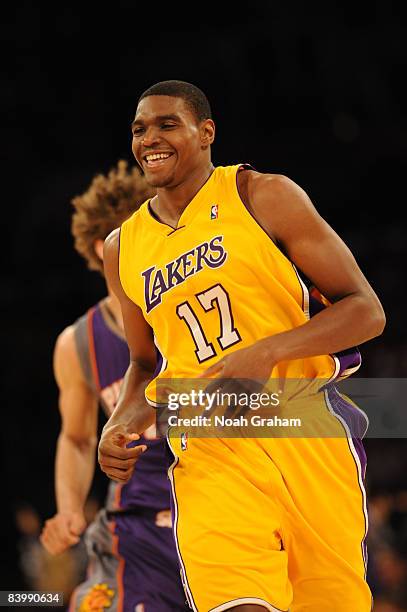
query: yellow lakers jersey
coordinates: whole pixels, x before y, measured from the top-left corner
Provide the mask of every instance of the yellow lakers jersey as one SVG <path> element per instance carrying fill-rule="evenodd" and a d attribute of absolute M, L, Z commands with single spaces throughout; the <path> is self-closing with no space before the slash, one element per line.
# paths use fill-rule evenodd
<path fill-rule="evenodd" d="M 205 369 L 230 352 L 246 347 L 263 338 L 289 330 L 305 323 L 309 317 L 309 296 L 306 288 L 293 265 L 258 224 L 242 202 L 237 189 L 236 175 L 241 166 L 217 167 L 183 212 L 176 229 L 158 221 L 151 213 L 148 201 L 121 226 L 119 268 L 121 284 L 127 296 L 142 309 L 145 319 L 153 329 L 156 344 L 162 356 L 161 370 L 156 377 L 175 378 L 193 378 L 199 376 Z M 338 373 L 338 362 L 333 356 L 326 355 L 278 363 L 272 373 L 272 377 L 289 378 L 330 379 Z M 154 401 L 154 385 L 150 384 L 146 393 L 148 399 Z"/>

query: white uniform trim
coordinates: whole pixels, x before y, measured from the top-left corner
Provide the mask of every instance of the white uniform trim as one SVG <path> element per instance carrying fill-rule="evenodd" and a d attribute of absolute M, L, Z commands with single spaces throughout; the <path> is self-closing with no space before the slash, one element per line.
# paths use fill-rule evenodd
<path fill-rule="evenodd" d="M 159 371 L 158 373 L 157 371 L 156 377 L 157 377 L 166 369 L 168 362 L 164 355 L 159 346 L 156 338 L 154 334 L 154 343 L 160 354 L 162 358 L 162 365 Z"/>
<path fill-rule="evenodd" d="M 165 408 L 169 405 L 167 404 L 161 403 L 161 404 L 154 401 L 147 397 L 146 392 L 145 394 L 145 398 L 147 403 L 154 408 Z"/>
<path fill-rule="evenodd" d="M 308 289 L 303 281 L 300 276 L 294 264 L 292 264 L 294 270 L 301 287 L 303 295 L 303 301 L 302 308 L 305 315 L 308 320 L 310 319 L 310 315 L 309 302 L 310 302 Z"/>
<path fill-rule="evenodd" d="M 342 378 L 346 378 L 350 376 L 358 370 L 360 369 L 361 365 L 361 363 L 356 366 L 349 368 L 343 371 L 339 379 L 340 381 Z"/>
<path fill-rule="evenodd" d="M 258 598 L 248 597 L 231 600 L 214 608 L 210 609 L 210 612 L 222 612 L 228 610 L 233 607 L 246 604 L 256 604 L 262 606 L 267 610 L 271 612 L 286 612 L 273 606 L 265 600 Z"/>
<path fill-rule="evenodd" d="M 329 384 L 329 383 L 334 381 L 337 377 L 339 373 L 340 369 L 340 362 L 338 356 L 337 358 L 335 354 L 330 354 L 330 355 L 334 362 L 334 371 L 332 375 L 329 379 L 325 384 Z"/>
<path fill-rule="evenodd" d="M 362 468 L 359 457 L 355 448 L 350 430 L 347 424 L 341 416 L 335 412 L 333 407 L 330 402 L 327 389 L 324 392 L 326 404 L 331 414 L 339 420 L 346 431 L 348 444 L 357 467 L 358 482 L 362 495 L 362 503 L 365 522 L 365 532 L 361 544 L 361 548 L 365 569 L 365 578 L 366 580 L 367 564 L 367 558 L 365 554 L 364 544 L 366 540 L 368 529 L 368 517 L 366 495 L 365 486 L 364 488 L 363 479 Z"/>
<path fill-rule="evenodd" d="M 168 362 L 160 348 L 157 342 L 155 335 L 153 337 L 154 343 L 162 358 L 162 364 L 160 369 L 156 374 L 154 378 L 154 380 L 167 368 Z M 167 407 L 167 403 L 159 403 L 152 400 L 147 397 L 146 392 L 145 394 L 145 398 L 148 404 L 154 408 L 163 408 Z"/>
<path fill-rule="evenodd" d="M 185 568 L 178 543 L 177 534 L 178 512 L 178 507 L 176 495 L 174 477 L 173 472 L 179 460 L 171 444 L 168 433 L 167 436 L 167 442 L 175 459 L 168 469 L 168 475 L 171 483 L 174 511 L 174 519 L 173 530 L 179 562 L 181 567 L 181 576 L 184 589 L 189 605 L 194 612 L 199 612 L 194 602 L 192 594 L 188 582 Z"/>

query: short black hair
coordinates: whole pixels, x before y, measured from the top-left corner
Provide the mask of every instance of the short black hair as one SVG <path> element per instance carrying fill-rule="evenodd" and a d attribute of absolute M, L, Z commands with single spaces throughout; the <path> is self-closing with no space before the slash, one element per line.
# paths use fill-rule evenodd
<path fill-rule="evenodd" d="M 143 99 L 149 96 L 156 95 L 163 95 L 182 98 L 189 107 L 199 122 L 212 117 L 210 105 L 208 99 L 201 89 L 190 83 L 177 80 L 167 80 L 155 84 L 148 88 L 140 97 L 138 103 Z"/>

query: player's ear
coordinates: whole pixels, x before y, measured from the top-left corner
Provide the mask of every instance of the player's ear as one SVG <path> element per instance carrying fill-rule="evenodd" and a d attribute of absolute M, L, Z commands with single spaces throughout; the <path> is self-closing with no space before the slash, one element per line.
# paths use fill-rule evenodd
<path fill-rule="evenodd" d="M 96 254 L 99 258 L 102 262 L 103 261 L 103 257 L 104 241 L 100 239 L 96 239 L 94 243 L 94 249 Z"/>
<path fill-rule="evenodd" d="M 207 119 L 202 121 L 200 125 L 200 129 L 202 148 L 206 148 L 212 144 L 214 140 L 215 136 L 215 125 L 212 119 Z"/>

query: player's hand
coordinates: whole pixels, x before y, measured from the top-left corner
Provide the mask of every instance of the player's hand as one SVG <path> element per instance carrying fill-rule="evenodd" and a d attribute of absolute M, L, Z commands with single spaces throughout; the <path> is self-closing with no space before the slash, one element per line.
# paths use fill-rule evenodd
<path fill-rule="evenodd" d="M 213 393 L 218 391 L 222 394 L 233 394 L 250 396 L 250 394 L 260 393 L 268 383 L 272 370 L 276 363 L 273 359 L 265 341 L 261 340 L 248 347 L 237 350 L 206 369 L 200 378 L 213 379 L 206 388 L 204 392 Z M 238 407 L 230 404 L 224 416 L 233 416 Z M 239 410 L 239 414 L 244 414 L 248 409 L 244 407 Z"/>
<path fill-rule="evenodd" d="M 129 443 L 140 438 L 139 434 L 128 434 L 122 425 L 114 425 L 103 430 L 98 449 L 98 460 L 102 471 L 111 479 L 121 484 L 128 482 L 132 475 L 135 465 L 141 454 L 147 450 L 147 445 L 140 445 L 130 448 L 126 448 Z"/>
<path fill-rule="evenodd" d="M 70 547 L 78 543 L 82 534 L 86 527 L 86 522 L 82 512 L 66 512 L 64 513 L 58 513 L 53 517 L 46 521 L 40 536 L 40 541 L 48 552 L 53 555 L 60 554 Z"/>
<path fill-rule="evenodd" d="M 223 358 L 205 370 L 205 372 L 199 378 L 220 378 L 252 380 L 264 385 L 269 380 L 272 369 L 276 364 L 271 355 L 268 346 L 268 339 L 261 340 L 245 348 L 237 350 Z"/>

